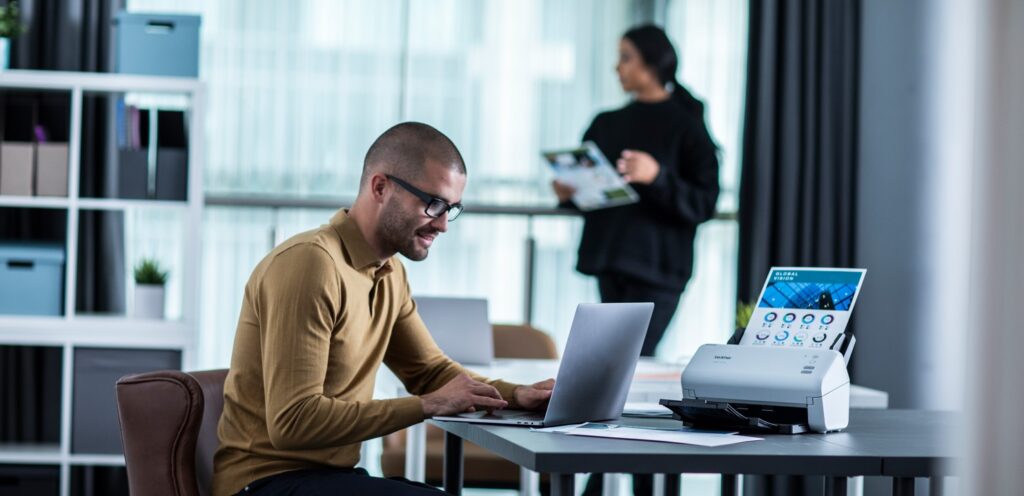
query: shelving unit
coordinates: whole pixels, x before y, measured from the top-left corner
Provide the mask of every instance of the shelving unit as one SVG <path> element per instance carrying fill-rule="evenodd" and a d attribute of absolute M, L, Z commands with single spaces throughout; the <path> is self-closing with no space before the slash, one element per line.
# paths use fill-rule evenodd
<path fill-rule="evenodd" d="M 199 279 L 203 206 L 204 108 L 204 85 L 196 79 L 113 74 L 10 70 L 0 72 L 0 91 L 64 92 L 70 95 L 68 151 L 68 197 L 0 196 L 0 208 L 60 210 L 66 212 L 63 312 L 60 316 L 47 317 L 0 315 L 0 345 L 61 348 L 60 404 L 52 407 L 60 409 L 60 442 L 55 444 L 0 444 L 0 465 L 59 465 L 61 496 L 69 496 L 72 466 L 117 466 L 125 464 L 122 454 L 72 452 L 74 418 L 75 364 L 76 351 L 97 349 L 138 350 L 166 350 L 178 352 L 182 369 L 190 369 L 195 362 L 199 314 Z M 119 211 L 127 213 L 144 209 L 164 209 L 182 213 L 184 227 L 181 241 L 183 266 L 180 270 L 181 297 L 181 318 L 173 320 L 152 320 L 76 313 L 80 214 L 84 211 Z M 80 197 L 83 113 L 83 98 L 94 94 L 120 94 L 133 104 L 153 110 L 179 110 L 188 112 L 186 201 L 144 200 Z M 130 270 L 131 263 L 127 261 L 125 270 Z"/>

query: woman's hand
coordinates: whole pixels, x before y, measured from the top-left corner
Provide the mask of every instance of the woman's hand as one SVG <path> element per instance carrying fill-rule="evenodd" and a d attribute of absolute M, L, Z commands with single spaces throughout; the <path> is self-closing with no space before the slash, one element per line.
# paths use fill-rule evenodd
<path fill-rule="evenodd" d="M 575 193 L 575 188 L 560 182 L 556 180 L 552 180 L 552 187 L 560 203 L 564 203 L 569 201 Z"/>
<path fill-rule="evenodd" d="M 649 184 L 654 181 L 660 171 L 660 166 L 656 160 L 649 154 L 643 151 L 631 150 L 624 150 L 621 156 L 616 163 L 618 171 L 627 182 L 643 184 Z"/>

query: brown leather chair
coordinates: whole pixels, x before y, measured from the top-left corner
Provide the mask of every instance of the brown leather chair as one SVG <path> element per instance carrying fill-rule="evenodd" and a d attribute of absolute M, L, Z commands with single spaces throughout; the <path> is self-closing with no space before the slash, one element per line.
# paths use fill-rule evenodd
<path fill-rule="evenodd" d="M 544 332 L 527 325 L 493 325 L 494 350 L 496 358 L 543 359 L 558 359 L 557 349 L 552 339 Z M 464 485 L 474 487 L 517 488 L 520 482 L 518 466 L 469 442 L 464 442 Z M 405 460 L 406 432 L 403 430 L 384 437 L 381 464 L 384 475 L 388 477 L 404 476 Z M 440 485 L 442 479 L 444 443 L 442 430 L 432 426 L 427 426 L 425 475 L 428 482 Z"/>
<path fill-rule="evenodd" d="M 213 456 L 218 446 L 217 425 L 223 409 L 223 390 L 227 369 L 199 372 L 159 371 L 123 377 L 116 383 L 116 393 L 130 493 L 135 496 L 206 496 L 212 493 Z"/>

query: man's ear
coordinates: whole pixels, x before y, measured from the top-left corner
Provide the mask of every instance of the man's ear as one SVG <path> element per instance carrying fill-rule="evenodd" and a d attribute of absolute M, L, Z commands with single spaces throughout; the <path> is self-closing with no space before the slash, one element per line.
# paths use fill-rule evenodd
<path fill-rule="evenodd" d="M 368 189 L 372 200 L 377 203 L 383 203 L 386 197 L 388 178 L 382 173 L 374 173 L 369 177 Z"/>

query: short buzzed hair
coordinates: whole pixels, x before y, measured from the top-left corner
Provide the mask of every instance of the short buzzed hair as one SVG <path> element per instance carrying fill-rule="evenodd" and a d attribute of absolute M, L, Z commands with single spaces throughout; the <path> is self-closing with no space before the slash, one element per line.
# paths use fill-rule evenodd
<path fill-rule="evenodd" d="M 361 190 L 373 173 L 382 172 L 395 175 L 402 179 L 409 180 L 418 176 L 428 161 L 434 161 L 442 165 L 450 167 L 465 175 L 467 171 L 463 158 L 455 145 L 449 138 L 432 126 L 418 122 L 403 122 L 392 127 L 379 136 L 369 148 L 365 157 L 360 184 Z"/>

